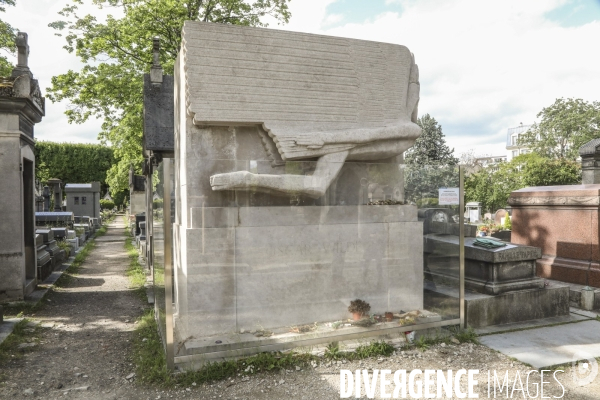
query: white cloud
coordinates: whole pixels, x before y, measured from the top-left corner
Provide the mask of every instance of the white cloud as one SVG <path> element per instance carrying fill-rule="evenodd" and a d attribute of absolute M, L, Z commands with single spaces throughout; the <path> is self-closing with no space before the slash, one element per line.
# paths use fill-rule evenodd
<path fill-rule="evenodd" d="M 531 123 L 539 111 L 559 97 L 580 97 L 588 101 L 597 99 L 600 75 L 596 72 L 600 57 L 591 38 L 600 37 L 600 21 L 577 27 L 566 28 L 545 19 L 545 14 L 566 1 L 552 0 L 541 2 L 527 2 L 508 0 L 500 3 L 475 0 L 461 0 L 449 1 L 423 0 L 402 2 L 403 10 L 401 14 L 388 12 L 359 24 L 353 23 L 328 29 L 323 23 L 327 18 L 318 17 L 322 27 L 315 31 L 313 19 L 304 26 L 303 15 L 293 15 L 294 29 L 340 36 L 402 44 L 407 46 L 415 55 L 420 68 L 421 86 L 420 114 L 429 113 L 442 124 L 449 143 L 459 152 L 466 151 L 475 144 L 483 149 L 489 147 L 484 153 L 503 154 L 506 129 L 521 123 Z"/>
<path fill-rule="evenodd" d="M 83 66 L 75 56 L 62 48 L 66 43 L 64 37 L 54 36 L 55 30 L 49 27 L 47 23 L 64 18 L 57 14 L 67 3 L 66 1 L 46 0 L 18 0 L 15 7 L 7 7 L 7 14 L 0 16 L 14 27 L 28 34 L 28 41 L 30 49 L 29 66 L 34 76 L 39 82 L 43 94 L 47 93 L 46 88 L 51 87 L 51 77 L 66 72 L 70 69 L 77 71 Z M 74 142 L 97 143 L 97 136 L 100 130 L 101 121 L 93 119 L 83 124 L 68 124 L 64 112 L 67 108 L 68 104 L 64 102 L 54 104 L 46 98 L 46 115 L 40 123 L 36 125 L 34 129 L 36 139 L 61 142 Z M 79 6 L 79 16 L 91 13 L 100 19 L 108 13 L 116 14 L 119 10 L 111 9 L 105 9 L 100 12 L 96 6 Z"/>
<path fill-rule="evenodd" d="M 388 4 L 401 3 L 401 13 L 389 12 L 378 15 L 370 13 L 369 2 L 364 2 L 365 22 L 339 25 L 339 15 L 327 14 L 327 7 L 336 0 L 294 0 L 289 4 L 292 17 L 288 25 L 280 26 L 270 20 L 272 28 L 349 37 L 395 43 L 406 45 L 414 53 L 421 72 L 421 91 L 420 114 L 429 113 L 441 123 L 450 145 L 460 152 L 473 148 L 487 149 L 483 153 L 499 154 L 504 151 L 504 142 L 507 128 L 523 123 L 531 123 L 542 108 L 551 104 L 558 97 L 579 97 L 589 101 L 598 99 L 597 89 L 600 85 L 600 76 L 597 72 L 600 57 L 594 39 L 600 37 L 600 20 L 582 26 L 565 28 L 545 18 L 546 13 L 567 2 L 563 0 L 530 1 L 512 0 L 493 2 L 474 0 L 386 0 Z M 56 13 L 65 2 L 52 0 L 19 0 L 16 7 L 8 7 L 6 15 L 8 22 L 29 33 L 31 50 L 30 65 L 43 90 L 50 85 L 50 77 L 71 69 L 78 70 L 81 65 L 74 56 L 63 50 L 64 39 L 53 36 L 54 31 L 46 25 L 59 17 Z M 47 116 L 36 128 L 36 137 L 48 140 L 94 141 L 100 128 L 99 120 L 82 125 L 68 125 L 63 115 L 66 105 L 47 103 Z M 87 6 L 86 12 L 102 15 L 96 8 Z"/>

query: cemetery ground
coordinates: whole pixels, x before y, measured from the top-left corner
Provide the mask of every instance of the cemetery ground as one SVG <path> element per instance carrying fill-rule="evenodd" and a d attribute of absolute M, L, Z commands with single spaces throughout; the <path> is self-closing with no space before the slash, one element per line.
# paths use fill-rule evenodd
<path fill-rule="evenodd" d="M 340 370 L 402 370 L 425 369 L 441 370 L 476 369 L 480 371 L 476 391 L 480 398 L 488 398 L 487 371 L 496 371 L 502 376 L 508 371 L 511 390 L 517 370 L 523 379 L 532 368 L 478 343 L 477 337 L 471 332 L 462 332 L 446 337 L 422 337 L 412 346 L 394 347 L 384 342 L 366 342 L 352 352 L 345 352 L 343 346 L 330 345 L 322 348 L 321 354 L 264 354 L 241 360 L 212 365 L 197 372 L 171 375 L 164 371 L 164 358 L 152 314 L 152 308 L 148 305 L 143 286 L 146 277 L 137 263 L 137 254 L 126 235 L 122 217 L 117 216 L 103 236 L 96 238 L 86 259 L 75 269 L 64 275 L 57 286 L 51 289 L 38 306 L 21 310 L 24 318 L 0 347 L 0 398 L 25 399 L 37 398 L 52 399 L 164 399 L 168 398 L 219 399 L 340 399 Z M 570 399 L 600 399 L 600 377 L 587 386 L 579 387 L 572 381 L 570 364 L 556 369 L 564 369 L 565 373 L 556 373 L 566 392 L 550 377 L 543 396 Z M 523 398 L 521 391 L 515 391 L 511 398 Z M 530 385 L 531 396 L 535 396 L 536 386 Z M 375 398 L 380 398 L 380 390 L 376 387 Z M 507 398 L 506 391 L 495 398 Z M 362 396 L 367 398 L 363 387 Z"/>

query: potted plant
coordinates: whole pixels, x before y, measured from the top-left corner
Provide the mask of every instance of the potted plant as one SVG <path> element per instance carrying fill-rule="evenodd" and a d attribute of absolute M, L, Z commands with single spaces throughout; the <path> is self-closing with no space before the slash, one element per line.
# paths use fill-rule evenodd
<path fill-rule="evenodd" d="M 348 311 L 353 314 L 353 318 L 356 322 L 356 320 L 360 320 L 363 316 L 367 315 L 371 308 L 371 306 L 366 302 L 362 300 L 358 299 L 351 301 L 349 308 L 348 306 Z"/>

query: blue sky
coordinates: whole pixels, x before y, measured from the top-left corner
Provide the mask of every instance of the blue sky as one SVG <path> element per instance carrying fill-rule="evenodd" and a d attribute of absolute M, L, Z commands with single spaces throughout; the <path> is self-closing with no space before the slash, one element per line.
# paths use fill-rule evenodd
<path fill-rule="evenodd" d="M 291 0 L 292 19 L 288 25 L 276 28 L 386 42 L 406 45 L 415 55 L 420 71 L 421 91 L 420 114 L 429 113 L 441 123 L 448 142 L 458 154 L 471 150 L 480 155 L 504 155 L 506 130 L 521 123 L 533 123 L 539 111 L 559 97 L 575 97 L 590 101 L 600 100 L 600 52 L 597 47 L 600 36 L 600 0 L 545 0 L 541 1 L 507 0 L 496 2 L 476 0 Z M 5 17 L 10 23 L 29 34 L 31 51 L 30 65 L 42 88 L 49 87 L 51 76 L 82 67 L 77 60 L 62 49 L 64 39 L 53 36 L 53 32 L 47 25 L 68 0 L 17 0 L 17 6 L 8 8 Z M 101 121 L 91 121 L 83 125 L 68 125 L 63 113 L 68 104 L 47 102 L 47 116 L 36 128 L 36 137 L 46 140 L 80 142 L 95 142 Z M 101 18 L 104 12 L 92 6 L 85 6 L 84 10 Z"/>

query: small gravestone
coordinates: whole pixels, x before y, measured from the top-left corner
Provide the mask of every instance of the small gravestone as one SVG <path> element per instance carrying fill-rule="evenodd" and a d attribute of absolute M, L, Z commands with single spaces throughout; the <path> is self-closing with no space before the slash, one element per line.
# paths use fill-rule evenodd
<path fill-rule="evenodd" d="M 141 214 L 136 214 L 135 219 L 135 236 L 139 236 L 141 232 L 140 227 L 140 223 L 145 221 L 146 219 L 145 213 L 139 213 Z"/>
<path fill-rule="evenodd" d="M 145 239 L 146 241 L 146 223 L 145 221 L 141 221 L 139 224 L 140 232 L 140 240 L 144 241 Z"/>
<path fill-rule="evenodd" d="M 50 254 L 52 258 L 53 267 L 60 265 L 65 258 L 66 255 L 64 250 L 63 250 L 57 245 L 57 241 L 54 237 L 54 231 L 50 229 L 37 229 L 36 233 L 40 234 L 43 238 L 46 249 Z M 44 275 L 41 279 L 45 279 Z"/>
<path fill-rule="evenodd" d="M 494 222 L 496 225 L 500 225 L 503 224 L 504 220 L 504 219 L 508 213 L 505 209 L 500 209 L 498 210 L 497 210 L 494 216 Z"/>
<path fill-rule="evenodd" d="M 55 239 L 59 240 L 63 240 L 66 238 L 67 234 L 67 228 L 60 227 L 58 228 L 51 228 L 51 230 L 53 233 Z"/>
<path fill-rule="evenodd" d="M 91 234 L 89 224 L 79 223 L 77 223 L 73 225 L 74 229 L 79 229 L 77 228 L 83 229 L 83 231 L 80 236 L 80 246 Z"/>

